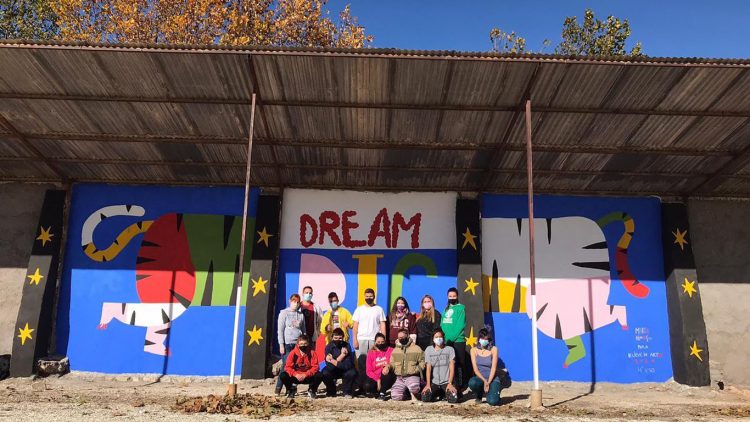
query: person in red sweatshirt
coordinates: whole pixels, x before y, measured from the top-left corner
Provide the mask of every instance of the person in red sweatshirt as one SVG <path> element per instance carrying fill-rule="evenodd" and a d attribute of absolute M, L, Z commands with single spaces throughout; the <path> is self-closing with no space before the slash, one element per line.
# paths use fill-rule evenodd
<path fill-rule="evenodd" d="M 290 353 L 288 357 L 283 371 L 280 375 L 281 380 L 286 389 L 288 398 L 293 398 L 296 392 L 298 384 L 309 384 L 308 394 L 311 399 L 316 398 L 317 390 L 323 379 L 322 375 L 319 371 L 319 361 L 315 351 L 311 349 L 309 338 L 303 334 L 298 337 L 296 346 Z"/>

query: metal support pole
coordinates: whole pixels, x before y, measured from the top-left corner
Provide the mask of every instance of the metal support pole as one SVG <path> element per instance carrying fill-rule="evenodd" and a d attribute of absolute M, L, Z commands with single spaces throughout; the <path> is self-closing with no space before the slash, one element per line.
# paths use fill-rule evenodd
<path fill-rule="evenodd" d="M 532 314 L 532 348 L 533 378 L 534 384 L 532 392 L 530 396 L 531 400 L 531 408 L 534 409 L 542 407 L 542 392 L 539 385 L 538 344 L 537 313 L 536 291 L 535 268 L 535 248 L 534 244 L 535 240 L 534 221 L 533 178 L 532 151 L 531 100 L 527 100 L 525 108 L 526 132 L 526 145 L 527 165 L 528 199 L 529 225 L 530 279 L 530 287 Z"/>
<path fill-rule="evenodd" d="M 251 112 L 247 158 L 242 221 L 241 240 L 238 272 L 235 276 L 236 289 L 235 312 L 231 360 L 229 383 L 227 390 L 227 394 L 231 396 L 235 395 L 237 391 L 237 386 L 235 382 L 236 357 L 239 327 L 240 305 L 242 297 L 242 283 L 244 268 L 246 238 L 247 218 L 249 202 L 251 164 L 251 159 L 253 139 L 256 93 L 252 93 Z"/>

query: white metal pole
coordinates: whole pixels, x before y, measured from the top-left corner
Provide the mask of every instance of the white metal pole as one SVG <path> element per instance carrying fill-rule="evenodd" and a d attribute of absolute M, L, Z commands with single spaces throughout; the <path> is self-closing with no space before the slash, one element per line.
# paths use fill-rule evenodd
<path fill-rule="evenodd" d="M 535 248 L 534 243 L 535 239 L 534 224 L 533 175 L 532 150 L 531 105 L 531 100 L 527 100 L 525 108 L 527 168 L 529 225 L 530 279 L 530 285 L 532 320 L 532 354 L 533 376 L 534 385 L 531 396 L 531 408 L 537 408 L 542 406 L 542 396 L 539 384 L 538 347 L 537 310 L 536 291 L 535 268 Z"/>
<path fill-rule="evenodd" d="M 240 306 L 242 295 L 242 282 L 244 270 L 247 218 L 249 203 L 249 199 L 251 164 L 251 158 L 253 138 L 256 95 L 254 92 L 252 96 L 250 125 L 247 158 L 242 224 L 241 239 L 238 273 L 235 278 L 236 287 L 235 310 L 231 362 L 229 379 L 230 389 L 230 395 L 236 394 L 235 378 L 236 356 L 239 326 Z"/>

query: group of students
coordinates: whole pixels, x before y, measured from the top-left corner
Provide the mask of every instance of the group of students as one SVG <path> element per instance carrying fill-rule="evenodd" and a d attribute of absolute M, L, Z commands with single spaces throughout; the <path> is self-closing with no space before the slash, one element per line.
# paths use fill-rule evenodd
<path fill-rule="evenodd" d="M 510 376 L 491 341 L 490 330 L 486 327 L 479 331 L 477 344 L 470 349 L 470 366 L 466 359 L 465 306 L 458 302 L 458 291 L 451 287 L 447 293 L 448 304 L 442 314 L 435 308 L 433 298 L 428 295 L 423 296 L 419 313 L 412 312 L 405 298 L 397 297 L 387 318 L 383 309 L 375 303 L 375 292 L 368 288 L 364 294 L 365 303 L 355 309 L 353 314 L 340 306 L 337 294 L 333 291 L 327 296 L 331 309 L 324 313 L 313 301 L 313 289 L 308 286 L 303 288 L 302 295 L 292 294 L 289 299 L 289 307 L 280 312 L 278 320 L 278 338 L 282 364 L 275 391 L 279 396 L 284 386 L 287 397 L 294 397 L 298 384 L 309 384 L 308 396 L 315 399 L 321 383 L 325 385 L 326 397 L 336 397 L 336 381 L 341 378 L 343 397 L 352 397 L 357 393 L 387 401 L 389 390 L 391 400 L 418 400 L 429 402 L 443 399 L 451 403 L 458 403 L 466 386 L 474 393 L 476 402 L 481 402 L 483 395 L 489 405 L 500 405 L 500 391 L 511 386 Z M 350 328 L 353 347 L 350 344 Z"/>

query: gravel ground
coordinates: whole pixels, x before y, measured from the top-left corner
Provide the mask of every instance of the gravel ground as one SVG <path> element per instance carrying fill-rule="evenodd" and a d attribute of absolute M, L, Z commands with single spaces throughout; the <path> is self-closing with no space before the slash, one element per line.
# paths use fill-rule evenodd
<path fill-rule="evenodd" d="M 319 399 L 312 402 L 312 410 L 301 414 L 271 418 L 277 420 L 333 421 L 387 421 L 397 419 L 429 421 L 438 418 L 442 421 L 475 420 L 577 421 L 597 419 L 604 420 L 715 421 L 750 417 L 750 390 L 729 386 L 721 391 L 715 388 L 691 388 L 674 383 L 625 385 L 598 383 L 592 391 L 591 384 L 560 382 L 542 384 L 545 409 L 534 412 L 527 408 L 530 383 L 519 382 L 503 392 L 503 405 L 496 408 L 474 404 L 472 399 L 456 406 L 445 403 L 417 404 L 398 402 L 382 402 L 371 399 Z M 226 390 L 226 380 L 214 378 L 133 376 L 107 376 L 73 372 L 63 377 L 34 380 L 28 378 L 0 381 L 0 421 L 154 421 L 234 421 L 249 420 L 248 416 L 198 413 L 188 414 L 176 409 L 177 400 L 223 394 Z M 257 381 L 242 381 L 239 386 L 239 393 L 272 395 L 272 380 Z M 297 401 L 310 399 L 298 397 Z"/>

